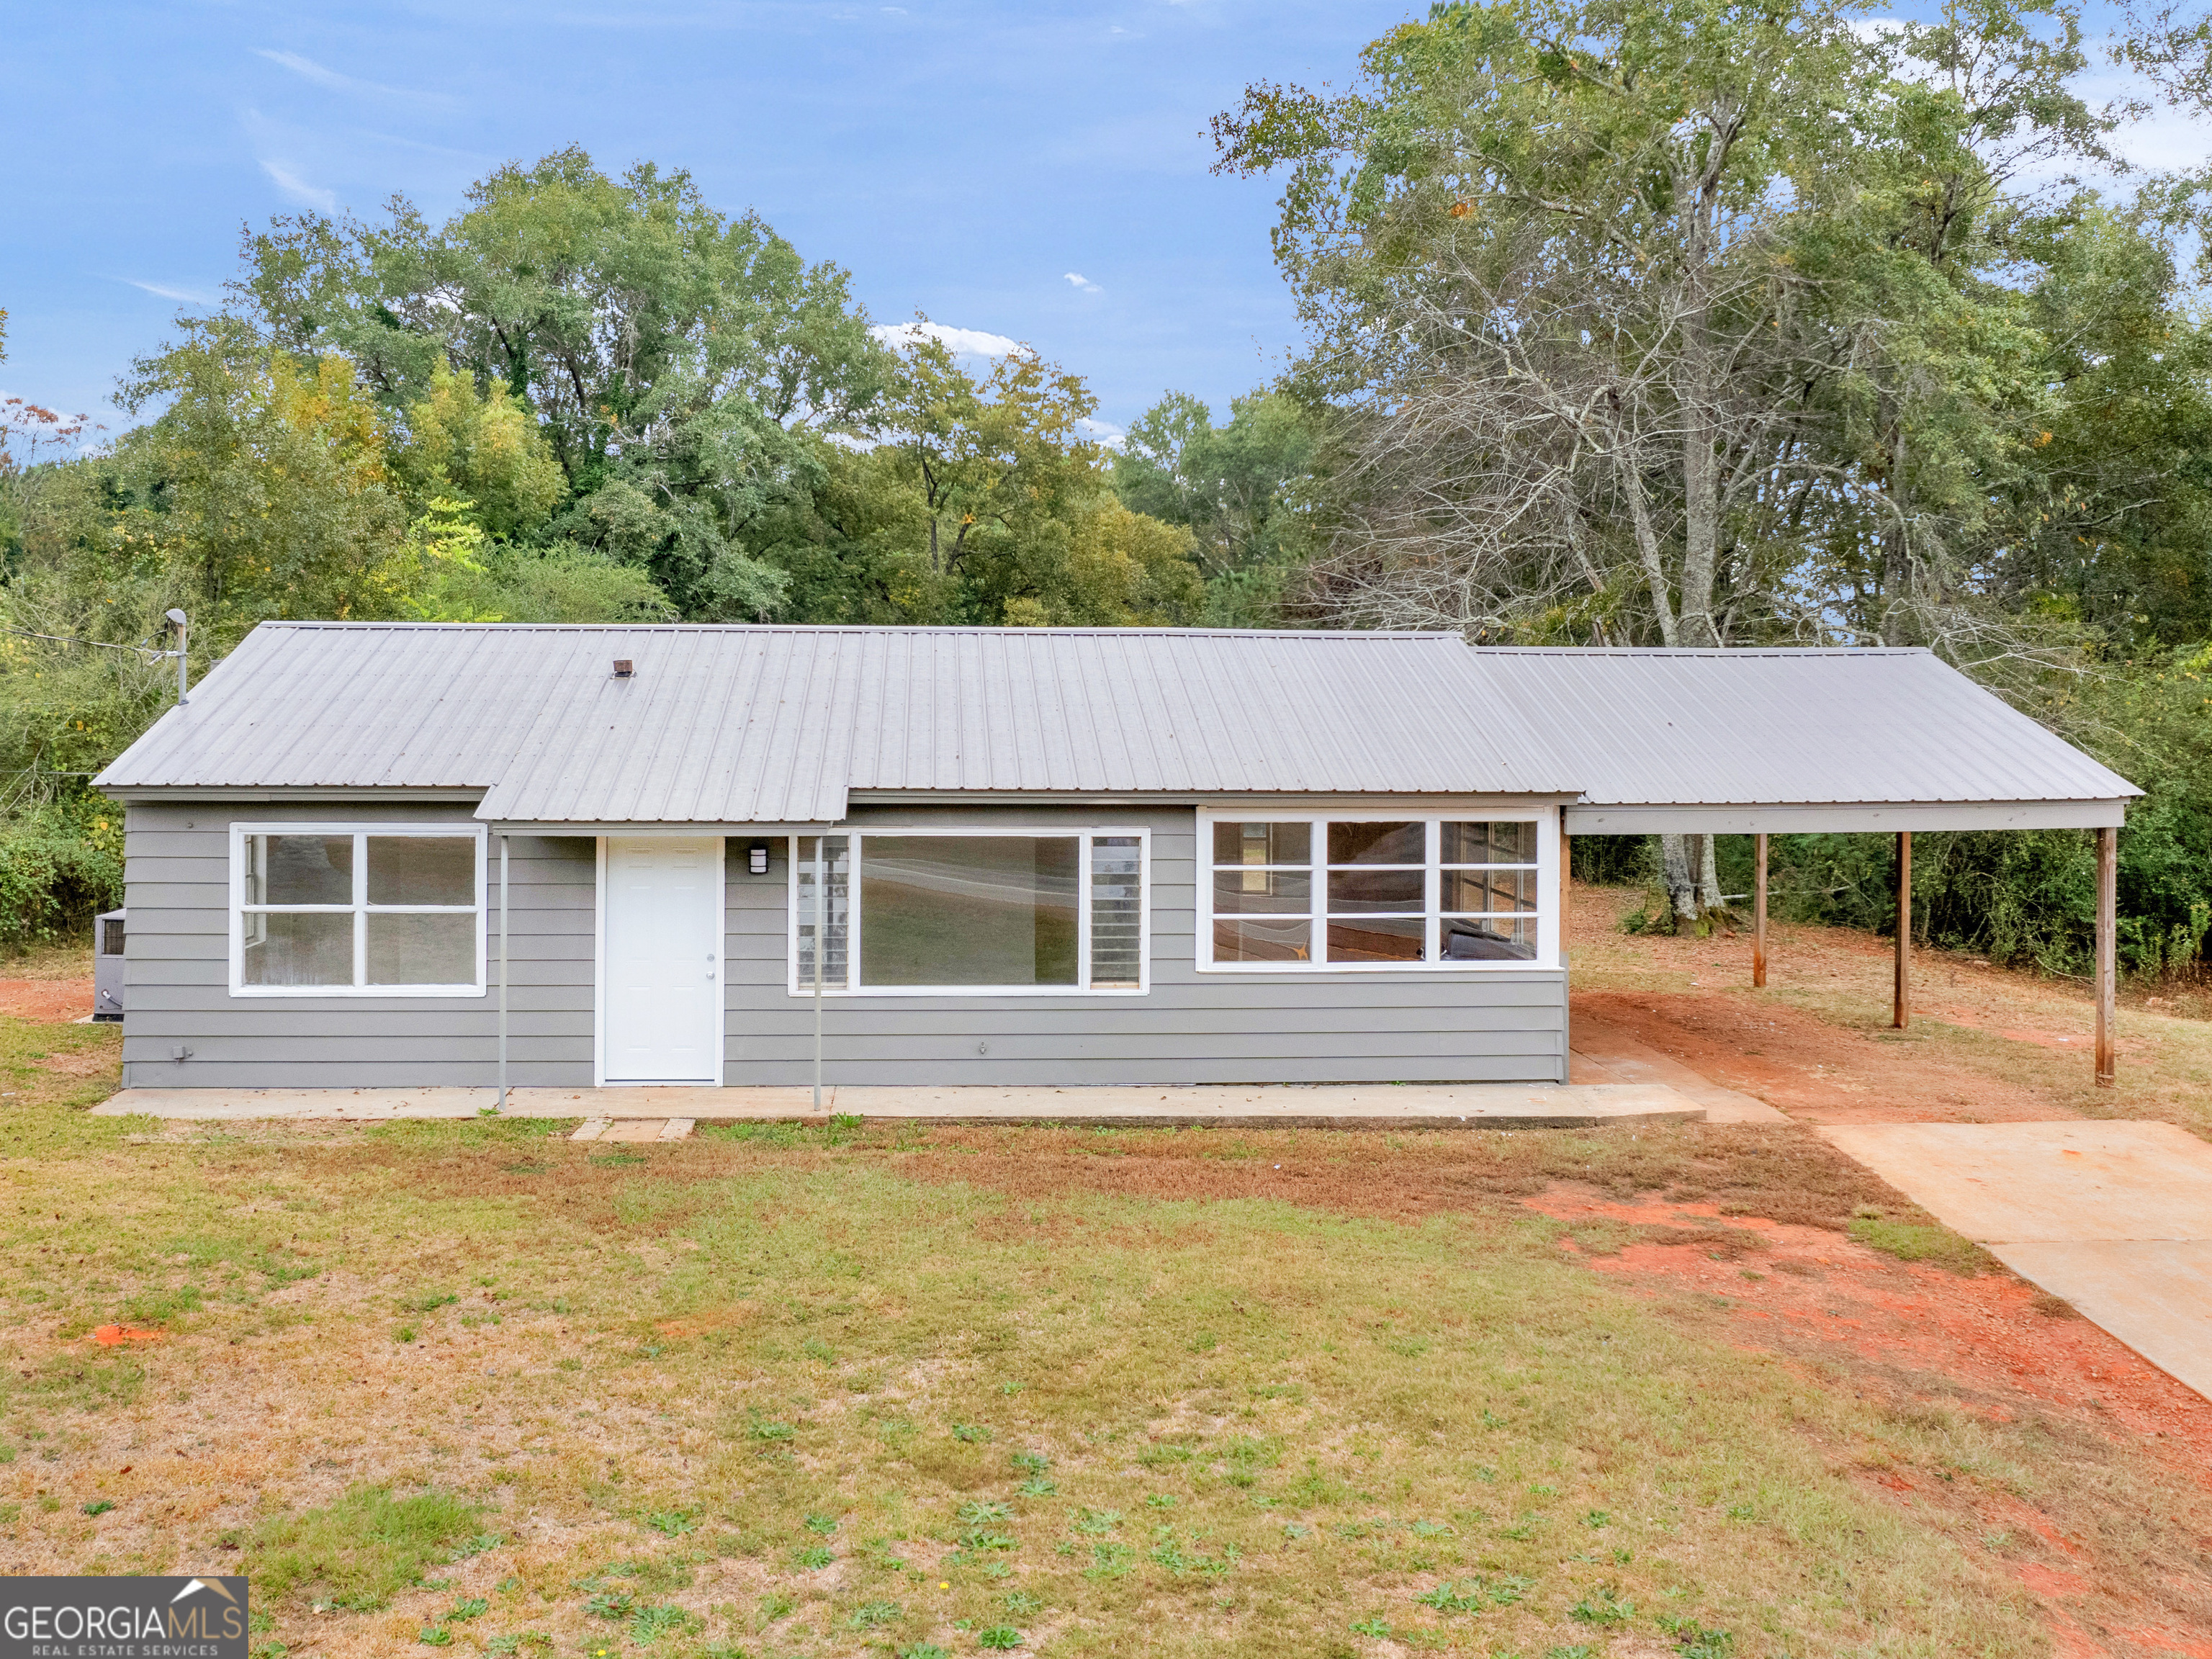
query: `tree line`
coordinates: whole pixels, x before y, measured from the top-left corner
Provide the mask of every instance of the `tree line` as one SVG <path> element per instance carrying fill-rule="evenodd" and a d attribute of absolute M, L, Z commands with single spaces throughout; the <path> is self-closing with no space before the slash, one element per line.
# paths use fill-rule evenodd
<path fill-rule="evenodd" d="M 19 939 L 65 926 L 114 893 L 117 817 L 82 782 L 167 705 L 161 616 L 179 605 L 218 655 L 263 617 L 1442 627 L 1480 643 L 1920 645 L 1938 652 L 2152 790 L 2122 841 L 2127 958 L 2139 972 L 2194 964 L 2211 921 L 2212 338 L 2201 307 L 2207 174 L 2127 167 L 2131 133 L 2162 111 L 2203 111 L 2212 85 L 2206 20 L 2179 10 L 2132 13 L 2102 47 L 2063 0 L 1966 0 L 1908 24 L 1835 0 L 1507 0 L 1437 6 L 1368 45 L 1340 91 L 1256 83 L 1214 123 L 1219 172 L 1281 181 L 1273 253 L 1297 303 L 1305 343 L 1283 375 L 1217 411 L 1172 392 L 1106 446 L 1083 377 L 1025 349 L 985 362 L 955 352 L 927 322 L 878 324 L 833 263 L 810 263 L 757 215 L 711 207 L 686 174 L 644 163 L 612 176 L 576 149 L 492 172 L 441 224 L 400 198 L 369 221 L 304 213 L 247 234 L 227 306 L 179 322 L 118 392 L 132 426 L 104 450 L 70 450 L 60 416 L 15 405 L 1 474 L 0 667 L 0 929 Z M 1929 935 L 2069 971 L 2086 948 L 2089 885 L 2076 837 L 1947 837 L 1923 859 Z M 1847 838 L 1782 838 L 1778 874 L 1802 913 L 1888 926 L 1875 854 Z M 1661 925 L 1704 927 L 1725 915 L 1735 848 L 1684 839 L 1586 855 L 1654 882 Z M 2105 52 L 2131 72 L 2131 95 L 2100 104 L 2081 92 Z"/>

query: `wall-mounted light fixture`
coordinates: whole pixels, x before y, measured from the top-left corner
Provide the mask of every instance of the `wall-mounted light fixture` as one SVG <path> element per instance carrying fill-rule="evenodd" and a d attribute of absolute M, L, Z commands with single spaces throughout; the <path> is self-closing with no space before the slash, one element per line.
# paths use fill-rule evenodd
<path fill-rule="evenodd" d="M 750 848 L 748 856 L 748 869 L 750 873 L 756 876 L 767 874 L 769 868 L 769 849 L 765 842 L 755 842 Z"/>

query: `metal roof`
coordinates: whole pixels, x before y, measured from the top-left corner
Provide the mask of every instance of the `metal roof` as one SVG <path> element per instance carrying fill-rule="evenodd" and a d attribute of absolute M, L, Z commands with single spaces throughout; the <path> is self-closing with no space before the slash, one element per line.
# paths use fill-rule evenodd
<path fill-rule="evenodd" d="M 109 789 L 483 789 L 478 817 L 505 823 L 833 822 L 844 815 L 848 791 L 1573 794 L 1572 779 L 1528 741 L 1454 635 L 1291 632 L 274 623 L 263 624 L 95 781 Z M 611 676 L 616 658 L 634 661 L 632 678 Z"/>
<path fill-rule="evenodd" d="M 1577 778 L 1583 800 L 1594 805 L 1933 804 L 2112 800 L 2142 792 L 1923 648 L 1667 650 L 1474 647 L 1476 670 L 1545 752 L 1559 757 Z"/>
<path fill-rule="evenodd" d="M 477 817 L 502 823 L 800 823 L 841 820 L 851 793 L 1124 794 L 1510 794 L 1580 798 L 1585 804 L 2110 802 L 2138 791 L 1923 651 L 1665 652 L 1468 648 L 1455 635 L 1136 629 L 1038 629 L 264 623 L 94 781 L 119 793 L 214 789 L 483 792 Z M 634 661 L 633 678 L 611 675 L 616 658 Z"/>

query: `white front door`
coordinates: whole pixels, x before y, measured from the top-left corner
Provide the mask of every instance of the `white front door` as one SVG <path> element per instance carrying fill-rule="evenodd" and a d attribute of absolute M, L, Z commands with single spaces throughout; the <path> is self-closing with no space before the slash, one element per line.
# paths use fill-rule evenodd
<path fill-rule="evenodd" d="M 722 838 L 608 838 L 603 845 L 602 1081 L 606 1084 L 719 1084 L 723 957 Z"/>

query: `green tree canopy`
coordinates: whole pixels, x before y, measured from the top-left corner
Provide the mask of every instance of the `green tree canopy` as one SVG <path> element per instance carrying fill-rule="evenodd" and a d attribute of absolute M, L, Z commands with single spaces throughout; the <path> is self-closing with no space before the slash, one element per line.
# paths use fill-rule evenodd
<path fill-rule="evenodd" d="M 448 380 L 466 380 L 495 419 L 499 396 L 529 411 L 567 483 L 550 532 L 647 570 L 688 616 L 742 620 L 773 613 L 786 587 L 773 550 L 823 479 L 820 437 L 860 431 L 887 386 L 891 366 L 838 267 L 807 263 L 754 214 L 731 217 L 705 204 L 689 175 L 641 163 L 612 179 L 574 147 L 527 167 L 506 166 L 469 189 L 465 210 L 440 227 L 398 198 L 375 226 L 303 214 L 247 239 L 240 296 L 272 340 L 292 352 L 343 354 L 423 455 L 449 442 L 440 414 L 454 401 Z M 547 527 L 512 515 L 536 494 L 498 504 L 510 533 Z"/>

